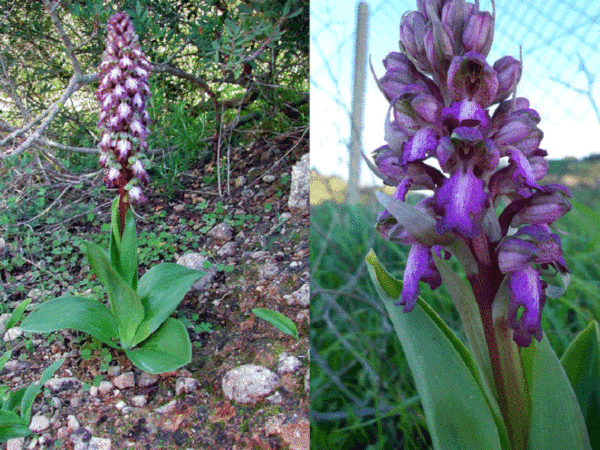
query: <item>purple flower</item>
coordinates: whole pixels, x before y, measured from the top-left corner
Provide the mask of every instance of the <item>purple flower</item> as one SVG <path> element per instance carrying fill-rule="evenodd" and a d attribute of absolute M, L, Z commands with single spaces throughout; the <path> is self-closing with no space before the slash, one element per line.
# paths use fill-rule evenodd
<path fill-rule="evenodd" d="M 549 267 L 564 276 L 567 272 L 558 235 L 551 232 L 550 225 L 571 209 L 569 190 L 560 185 L 542 184 L 548 168 L 545 150 L 539 148 L 544 133 L 538 128 L 541 118 L 524 97 L 512 98 L 521 77 L 522 63 L 510 56 L 501 57 L 492 66 L 486 59 L 490 51 L 494 33 L 494 15 L 479 9 L 478 2 L 450 0 L 417 0 L 417 10 L 403 14 L 400 25 L 400 52 L 390 53 L 384 61 L 385 73 L 377 83 L 391 105 L 385 125 L 386 144 L 374 152 L 374 170 L 386 183 L 397 188 L 393 196 L 397 202 L 404 202 L 410 190 L 427 189 L 433 193 L 414 208 L 391 206 L 378 216 L 377 230 L 384 238 L 410 246 L 401 300 L 405 311 L 410 311 L 416 303 L 420 281 L 428 282 L 434 290 L 441 283 L 431 252 L 439 253 L 448 240 L 463 240 L 480 270 L 472 272 L 488 274 L 489 280 L 468 279 L 473 284 L 489 286 L 490 293 L 497 293 L 504 278 L 510 293 L 507 321 L 513 330 L 513 338 L 521 346 L 529 345 L 532 337 L 541 339 L 540 321 L 547 283 L 540 278 Z M 411 225 L 420 212 L 424 228 Z M 489 293 L 476 301 L 491 302 L 494 296 Z M 498 217 L 496 210 L 506 204 Z M 491 115 L 490 106 L 497 104 Z"/>
<path fill-rule="evenodd" d="M 149 133 L 147 128 L 149 120 L 146 106 L 150 96 L 148 81 L 150 65 L 142 51 L 130 19 L 125 13 L 117 13 L 110 18 L 107 24 L 108 31 L 106 48 L 99 68 L 102 79 L 97 94 L 97 99 L 101 107 L 98 126 L 104 131 L 98 146 L 101 151 L 100 164 L 109 171 L 105 179 L 106 187 L 117 187 L 122 197 L 127 195 L 135 204 L 146 200 L 136 183 L 148 184 L 149 177 L 139 159 L 143 150 L 147 149 L 146 137 Z"/>

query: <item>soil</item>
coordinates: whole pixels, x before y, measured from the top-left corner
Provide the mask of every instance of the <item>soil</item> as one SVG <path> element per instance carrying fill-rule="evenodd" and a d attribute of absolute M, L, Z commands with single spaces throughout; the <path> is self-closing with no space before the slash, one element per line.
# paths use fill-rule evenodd
<path fill-rule="evenodd" d="M 213 166 L 197 167 L 181 175 L 185 188 L 167 197 L 158 190 L 150 194 L 146 208 L 166 211 L 165 221 L 173 224 L 173 232 L 192 231 L 201 244 L 197 251 L 205 250 L 216 261 L 235 266 L 232 272 L 220 271 L 202 293 L 188 292 L 174 316 L 209 325 L 206 329 L 188 329 L 193 347 L 193 362 L 176 372 L 160 375 L 154 384 L 140 387 L 141 372 L 130 363 L 123 353 L 92 341 L 88 336 L 71 330 L 63 330 L 46 337 L 33 335 L 32 345 L 1 343 L 4 350 L 14 347 L 12 359 L 20 362 L 10 371 L 2 370 L 0 384 L 14 389 L 39 379 L 43 370 L 59 357 L 67 357 L 65 362 L 53 377 L 74 377 L 77 381 L 71 388 L 53 392 L 45 388 L 34 404 L 32 415 L 40 413 L 50 420 L 50 426 L 44 431 L 26 438 L 22 448 L 47 449 L 105 448 L 90 444 L 92 438 L 110 439 L 111 449 L 211 449 L 308 450 L 309 397 L 308 386 L 309 311 L 307 306 L 290 303 L 283 297 L 296 291 L 309 280 L 309 210 L 292 214 L 282 226 L 279 218 L 288 211 L 289 182 L 282 194 L 279 181 L 308 150 L 308 135 L 300 130 L 269 138 L 259 138 L 246 150 L 235 152 L 231 166 L 231 191 L 220 197 L 215 186 L 202 183 L 202 176 L 217 169 Z M 273 395 L 250 404 L 241 404 L 225 397 L 221 382 L 228 370 L 246 364 L 255 364 L 277 372 L 278 359 L 284 354 L 295 356 L 303 364 L 296 371 L 280 374 L 280 386 Z M 216 252 L 224 244 L 193 227 L 197 217 L 190 206 L 200 200 L 209 201 L 206 211 L 212 211 L 220 201 L 227 212 L 242 211 L 262 218 L 251 230 L 233 228 L 234 254 L 218 257 Z M 294 321 L 298 329 L 299 341 L 252 314 L 252 308 L 266 308 L 278 311 Z M 136 386 L 102 393 L 91 387 L 127 371 L 135 374 Z M 185 377 L 199 382 L 186 392 L 177 393 L 176 386 Z M 36 287 L 23 273 L 24 293 Z M 137 220 L 138 231 L 155 225 Z M 132 406 L 136 400 L 144 396 L 145 406 Z M 264 175 L 272 175 L 276 181 L 265 182 Z M 8 293 L 18 287 L 5 285 Z M 82 348 L 92 349 L 83 357 Z M 73 272 L 74 282 L 82 275 Z"/>

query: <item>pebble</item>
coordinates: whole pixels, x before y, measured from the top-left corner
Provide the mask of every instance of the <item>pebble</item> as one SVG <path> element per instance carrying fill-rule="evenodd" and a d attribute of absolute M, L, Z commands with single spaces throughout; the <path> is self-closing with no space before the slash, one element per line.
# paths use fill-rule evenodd
<path fill-rule="evenodd" d="M 231 241 L 226 243 L 218 250 L 217 251 L 217 255 L 222 257 L 231 256 L 235 255 L 237 248 L 236 243 Z"/>
<path fill-rule="evenodd" d="M 270 279 L 274 277 L 279 273 L 279 269 L 277 265 L 276 264 L 271 262 L 267 262 L 259 269 L 259 273 L 258 275 L 260 280 L 266 279 Z"/>
<path fill-rule="evenodd" d="M 5 342 L 12 341 L 19 338 L 23 335 L 23 331 L 21 328 L 17 327 L 13 327 L 6 331 L 4 335 L 3 339 Z"/>
<path fill-rule="evenodd" d="M 246 183 L 246 178 L 243 176 L 238 176 L 235 181 L 235 186 L 239 188 L 240 187 L 244 186 Z"/>
<path fill-rule="evenodd" d="M 112 382 L 114 386 L 121 390 L 134 387 L 135 385 L 135 378 L 133 372 L 126 372 L 114 378 Z"/>
<path fill-rule="evenodd" d="M 119 410 L 121 410 L 127 406 L 127 405 L 122 399 L 115 404 L 115 407 Z"/>
<path fill-rule="evenodd" d="M 147 372 L 142 372 L 139 377 L 138 380 L 138 386 L 142 388 L 150 386 L 154 384 L 158 381 L 159 377 L 159 376 L 155 374 L 151 374 Z"/>
<path fill-rule="evenodd" d="M 80 425 L 77 419 L 74 415 L 68 415 L 67 420 L 67 426 L 69 430 L 70 431 L 74 431 L 80 429 Z"/>
<path fill-rule="evenodd" d="M 271 393 L 279 386 L 279 378 L 275 373 L 264 367 L 250 364 L 231 369 L 222 379 L 222 388 L 225 395 L 228 399 L 241 403 L 255 403 Z"/>
<path fill-rule="evenodd" d="M 119 365 L 115 365 L 113 366 L 109 366 L 108 371 L 108 375 L 111 377 L 115 377 L 121 374 L 121 368 Z"/>
<path fill-rule="evenodd" d="M 220 241 L 230 241 L 233 237 L 233 232 L 232 227 L 224 223 L 220 223 L 211 229 L 208 233 L 208 235 Z"/>
<path fill-rule="evenodd" d="M 303 366 L 299 359 L 292 355 L 289 355 L 284 351 L 279 358 L 277 366 L 277 371 L 279 374 L 296 372 L 298 370 Z"/>
<path fill-rule="evenodd" d="M 47 429 L 50 425 L 49 419 L 42 415 L 36 415 L 31 418 L 30 426 L 29 424 L 29 429 L 34 433 L 38 433 L 43 431 Z"/>
<path fill-rule="evenodd" d="M 199 385 L 198 380 L 188 377 L 183 378 L 178 378 L 176 382 L 176 388 L 175 386 L 176 395 L 178 396 L 185 393 L 189 393 L 193 392 L 198 389 Z"/>
<path fill-rule="evenodd" d="M 73 377 L 55 377 L 57 378 L 52 378 L 45 383 L 44 386 L 50 389 L 52 393 L 56 393 L 65 390 L 72 390 L 76 385 L 78 388 L 81 383 L 77 378 Z"/>
<path fill-rule="evenodd" d="M 277 178 L 274 175 L 268 174 L 262 178 L 265 183 L 272 183 Z"/>
<path fill-rule="evenodd" d="M 296 291 L 291 294 L 285 295 L 283 297 L 289 306 L 298 305 L 304 307 L 310 307 L 310 290 L 309 283 L 305 283 Z"/>
<path fill-rule="evenodd" d="M 112 382 L 108 381 L 101 381 L 99 384 L 98 389 L 97 387 L 98 391 L 101 395 L 106 395 L 112 392 L 113 388 L 114 387 Z"/>
<path fill-rule="evenodd" d="M 131 398 L 131 404 L 136 407 L 142 407 L 146 405 L 147 401 L 145 396 L 143 395 L 139 395 Z"/>
<path fill-rule="evenodd" d="M 177 404 L 175 399 L 162 406 L 154 409 L 154 411 L 160 414 L 168 414 L 173 413 L 176 409 Z"/>
<path fill-rule="evenodd" d="M 6 450 L 22 450 L 24 443 L 24 437 L 19 437 L 21 438 L 17 438 L 9 439 L 6 444 Z"/>
<path fill-rule="evenodd" d="M 106 438 L 92 437 L 89 442 L 88 450 L 111 450 L 111 440 Z"/>

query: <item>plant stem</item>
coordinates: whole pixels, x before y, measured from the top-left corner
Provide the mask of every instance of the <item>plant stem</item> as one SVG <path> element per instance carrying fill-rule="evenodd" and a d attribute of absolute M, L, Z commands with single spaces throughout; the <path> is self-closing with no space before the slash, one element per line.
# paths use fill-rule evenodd
<path fill-rule="evenodd" d="M 491 362 L 493 375 L 500 408 L 508 432 L 512 450 L 526 450 L 527 446 L 530 408 L 520 355 L 517 345 L 513 340 L 511 331 L 506 320 L 506 311 L 507 301 L 502 302 L 502 299 L 508 299 L 508 293 L 501 283 L 502 277 L 489 268 L 480 265 L 480 271 L 477 277 L 470 278 L 478 304 Z M 503 304 L 499 305 L 493 302 L 497 298 Z"/>

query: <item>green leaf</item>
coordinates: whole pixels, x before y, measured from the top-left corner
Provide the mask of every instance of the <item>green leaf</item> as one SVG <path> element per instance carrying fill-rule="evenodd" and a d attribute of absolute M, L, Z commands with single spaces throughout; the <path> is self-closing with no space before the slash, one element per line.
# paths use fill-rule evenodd
<path fill-rule="evenodd" d="M 502 445 L 496 422 L 483 390 L 474 360 L 462 343 L 443 322 L 441 318 L 420 298 L 411 313 L 403 313 L 401 308 L 394 305 L 398 298 L 389 296 L 381 285 L 386 285 L 396 292 L 401 292 L 401 283 L 389 275 L 378 262 L 372 250 L 367 256 L 368 269 L 377 290 L 383 301 L 403 348 L 414 378 L 417 389 L 420 395 L 433 445 L 436 450 L 451 449 L 508 449 L 508 444 L 505 436 Z M 507 433 L 503 429 L 502 436 Z"/>
<path fill-rule="evenodd" d="M 10 358 L 12 354 L 12 351 L 10 350 L 6 352 L 5 352 L 0 359 L 0 371 L 1 371 L 6 363 Z"/>
<path fill-rule="evenodd" d="M 573 388 L 586 423 L 592 448 L 600 448 L 600 332 L 598 322 L 592 320 L 585 329 L 581 331 L 575 339 L 567 348 L 561 359 L 561 363 Z"/>
<path fill-rule="evenodd" d="M 256 316 L 272 324 L 276 328 L 286 334 L 290 335 L 294 337 L 298 340 L 299 338 L 296 326 L 293 321 L 281 313 L 269 309 L 259 308 L 255 308 L 251 310 Z"/>
<path fill-rule="evenodd" d="M 531 380 L 531 419 L 529 437 L 529 450 L 560 450 L 564 449 L 575 450 L 591 450 L 591 447 L 584 419 L 574 391 L 565 372 L 545 335 L 541 342 L 534 341 L 531 345 L 535 345 L 535 352 L 532 369 Z"/>
<path fill-rule="evenodd" d="M 47 301 L 41 304 L 25 318 L 20 327 L 25 331 L 41 333 L 46 333 L 62 329 L 73 329 L 87 333 L 102 342 L 116 349 L 118 347 L 111 339 L 118 339 L 118 323 L 107 307 L 95 299 L 73 296 L 64 296 Z"/>
<path fill-rule="evenodd" d="M 109 247 L 110 251 L 110 263 L 113 268 L 134 291 L 137 290 L 138 274 L 138 265 L 137 254 L 138 248 L 137 235 L 134 218 L 130 209 L 127 212 L 122 238 L 119 231 L 120 225 L 118 205 L 119 205 L 119 196 L 113 202 L 111 210 L 111 230 Z"/>
<path fill-rule="evenodd" d="M 434 262 L 449 293 L 458 312 L 474 358 L 483 377 L 486 394 L 499 415 L 500 411 L 494 396 L 495 387 L 489 354 L 479 310 L 472 290 L 461 277 L 454 273 L 448 265 L 434 254 Z"/>
<path fill-rule="evenodd" d="M 194 282 L 206 273 L 190 269 L 175 263 L 162 263 L 152 268 L 141 277 L 137 294 L 141 300 L 144 310 L 144 317 L 137 330 L 133 345 L 141 342 L 157 330 L 160 326 L 176 309 Z"/>
<path fill-rule="evenodd" d="M 16 325 L 20 319 L 26 307 L 30 304 L 32 300 L 31 298 L 27 298 L 21 302 L 13 312 L 10 318 L 6 324 L 6 328 L 7 330 L 11 328 Z"/>
<path fill-rule="evenodd" d="M 42 372 L 42 376 L 38 382 L 35 382 L 28 386 L 21 401 L 21 416 L 26 423 L 29 423 L 31 414 L 31 409 L 36 396 L 40 393 L 43 386 L 53 375 L 59 367 L 63 364 L 65 359 L 63 358 L 56 361 Z"/>
<path fill-rule="evenodd" d="M 112 313 L 116 318 L 119 325 L 119 334 L 121 339 L 121 343 L 124 348 L 128 348 L 132 346 L 136 330 L 144 318 L 144 308 L 136 293 L 131 288 L 112 267 L 106 254 L 99 246 L 88 241 L 85 245 L 88 258 L 92 271 L 97 275 L 99 280 L 107 290 Z"/>
<path fill-rule="evenodd" d="M 186 328 L 178 319 L 168 318 L 157 331 L 151 335 L 138 346 L 132 349 L 126 349 L 125 352 L 134 365 L 144 371 L 155 374 L 173 371 L 191 362 L 191 343 Z"/>
<path fill-rule="evenodd" d="M 29 424 L 24 422 L 22 418 L 19 415 L 12 411 L 0 410 L 0 442 L 6 442 L 10 439 L 15 438 L 29 436 L 31 432 L 28 427 Z"/>

